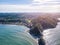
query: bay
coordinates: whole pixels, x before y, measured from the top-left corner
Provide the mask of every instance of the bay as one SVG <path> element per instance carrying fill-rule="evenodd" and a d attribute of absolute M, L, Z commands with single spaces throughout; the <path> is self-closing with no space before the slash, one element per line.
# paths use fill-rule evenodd
<path fill-rule="evenodd" d="M 28 30 L 30 29 L 26 27 L 21 25 L 8 25 L 0 24 L 0 45 L 37 45 L 37 44 L 29 33 L 28 33 L 24 31 Z"/>

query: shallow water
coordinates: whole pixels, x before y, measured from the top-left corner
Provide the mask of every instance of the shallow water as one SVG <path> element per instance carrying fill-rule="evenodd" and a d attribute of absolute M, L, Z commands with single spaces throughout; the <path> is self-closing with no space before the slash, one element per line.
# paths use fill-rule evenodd
<path fill-rule="evenodd" d="M 60 45 L 60 21 L 57 26 L 55 27 L 57 28 L 49 29 L 45 30 L 43 33 L 44 36 L 43 37 L 45 41 L 46 45 Z"/>
<path fill-rule="evenodd" d="M 24 31 L 26 30 L 30 30 L 28 28 L 24 26 L 12 25 L 1 25 L 0 23 L 0 45 L 37 45 L 37 44 L 34 40 L 29 34 Z"/>

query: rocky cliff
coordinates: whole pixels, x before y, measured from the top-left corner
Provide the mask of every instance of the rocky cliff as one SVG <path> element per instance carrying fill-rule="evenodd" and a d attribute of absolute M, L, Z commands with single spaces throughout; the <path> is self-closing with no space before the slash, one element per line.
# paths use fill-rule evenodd
<path fill-rule="evenodd" d="M 38 38 L 39 38 L 38 41 L 39 45 L 43 45 L 42 44 L 44 45 L 45 44 L 43 40 L 45 39 L 41 38 L 43 35 L 42 33 L 44 29 L 55 28 L 57 24 L 57 19 L 54 18 L 49 16 L 40 16 L 34 19 L 32 19 L 31 23 L 32 21 L 32 29 L 30 30 L 30 34 L 35 37 Z"/>

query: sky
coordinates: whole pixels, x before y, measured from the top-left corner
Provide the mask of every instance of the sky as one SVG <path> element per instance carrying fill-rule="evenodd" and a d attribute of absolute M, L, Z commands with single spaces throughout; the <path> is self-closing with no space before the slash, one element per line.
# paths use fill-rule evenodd
<path fill-rule="evenodd" d="M 55 12 L 60 12 L 60 0 L 0 0 L 0 12 L 52 12 L 50 13 Z"/>

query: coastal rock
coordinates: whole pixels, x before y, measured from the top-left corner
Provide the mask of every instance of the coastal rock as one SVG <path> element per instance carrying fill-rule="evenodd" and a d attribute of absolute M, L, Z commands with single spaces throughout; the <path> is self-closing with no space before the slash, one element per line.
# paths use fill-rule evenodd
<path fill-rule="evenodd" d="M 45 41 L 42 37 L 38 39 L 38 44 L 41 45 L 45 45 Z"/>
<path fill-rule="evenodd" d="M 40 30 L 36 27 L 35 27 L 28 32 L 33 36 L 37 38 L 41 38 L 39 37 L 42 36 L 42 32 L 40 32 Z"/>
<path fill-rule="evenodd" d="M 38 38 L 42 36 L 42 33 L 44 29 L 55 28 L 57 24 L 57 20 L 55 18 L 48 16 L 42 16 L 38 17 L 34 19 L 32 19 L 31 23 L 32 21 L 32 27 L 30 31 L 29 30 L 30 34 L 32 34 L 34 36 L 36 36 Z"/>

